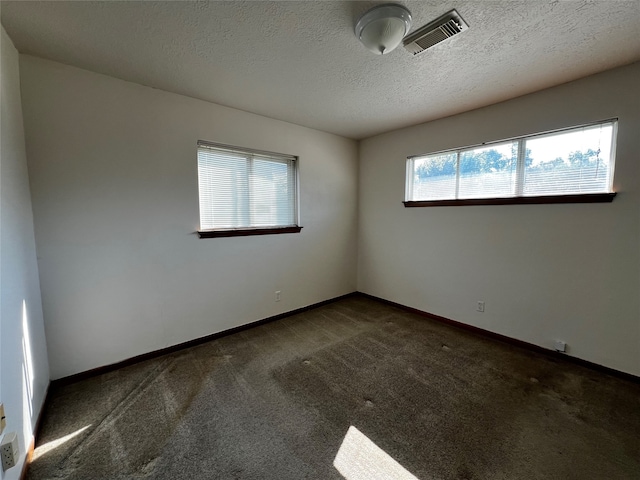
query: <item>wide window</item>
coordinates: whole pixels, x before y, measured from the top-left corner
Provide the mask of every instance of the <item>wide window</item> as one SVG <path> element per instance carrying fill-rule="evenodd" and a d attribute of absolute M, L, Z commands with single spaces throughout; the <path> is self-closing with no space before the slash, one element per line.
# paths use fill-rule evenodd
<path fill-rule="evenodd" d="M 405 206 L 416 206 L 513 203 L 545 203 L 555 201 L 561 202 L 610 201 L 616 193 L 612 192 L 615 138 L 617 122 L 613 120 L 591 125 L 523 137 L 515 139 L 431 154 L 409 157 L 407 161 L 407 174 Z"/>
<path fill-rule="evenodd" d="M 247 149 L 200 141 L 198 145 L 198 168 L 200 211 L 200 237 L 209 237 L 299 232 L 301 227 L 297 226 L 297 158 L 293 156 Z"/>

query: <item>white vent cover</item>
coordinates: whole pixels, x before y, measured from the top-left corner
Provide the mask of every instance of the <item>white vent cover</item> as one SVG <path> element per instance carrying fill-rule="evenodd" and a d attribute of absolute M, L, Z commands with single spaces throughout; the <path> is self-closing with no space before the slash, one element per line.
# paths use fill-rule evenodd
<path fill-rule="evenodd" d="M 408 51 L 414 55 L 422 53 L 427 49 L 469 28 L 469 27 L 455 9 L 445 14 L 409 35 L 403 41 L 403 45 Z"/>

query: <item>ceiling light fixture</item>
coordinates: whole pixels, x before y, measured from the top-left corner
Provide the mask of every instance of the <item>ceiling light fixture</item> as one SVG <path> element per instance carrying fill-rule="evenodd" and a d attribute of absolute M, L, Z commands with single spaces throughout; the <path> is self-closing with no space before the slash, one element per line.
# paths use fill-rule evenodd
<path fill-rule="evenodd" d="M 356 36 L 367 49 L 377 54 L 382 55 L 390 52 L 396 48 L 402 41 L 403 37 L 407 34 L 411 27 L 411 14 L 409 10 L 403 6 L 398 4 L 382 4 L 374 7 L 363 14 L 358 20 L 356 24 L 355 31 Z"/>

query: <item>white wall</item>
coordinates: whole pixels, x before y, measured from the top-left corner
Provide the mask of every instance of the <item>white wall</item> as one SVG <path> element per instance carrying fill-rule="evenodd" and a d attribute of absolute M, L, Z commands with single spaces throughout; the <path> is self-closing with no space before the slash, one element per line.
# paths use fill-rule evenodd
<path fill-rule="evenodd" d="M 640 167 L 636 159 L 640 149 L 640 102 L 638 92 L 640 65 L 632 65 L 482 109 L 367 139 L 360 143 L 359 199 L 356 143 L 343 138 L 24 55 L 21 59 L 23 103 L 40 268 L 52 377 L 58 378 L 348 293 L 356 289 L 356 246 L 358 254 L 358 290 L 549 348 L 557 338 L 568 341 L 569 354 L 630 373 L 640 374 Z M 615 188 L 620 193 L 612 204 L 451 207 L 407 209 L 403 208 L 405 156 L 591 122 L 612 117 L 620 117 Z M 298 234 L 198 240 L 198 210 L 195 147 L 198 139 L 300 155 L 302 232 Z M 485 314 L 474 312 L 477 299 L 486 301 Z M 274 303 L 274 290 L 283 291 L 282 303 Z"/>
<path fill-rule="evenodd" d="M 27 166 L 20 95 L 19 56 L 3 27 L 1 32 L 0 99 L 1 116 L 0 125 L 0 346 L 0 402 L 4 402 L 8 428 L 3 433 L 18 432 L 21 462 L 3 474 L 0 468 L 0 477 L 7 480 L 19 478 L 21 469 L 44 398 L 49 379 L 49 371 L 44 333 L 42 309 Z"/>
<path fill-rule="evenodd" d="M 352 140 L 24 55 L 20 61 L 27 147 L 51 374 L 55 379 L 353 292 L 356 286 L 357 186 L 357 144 Z M 200 139 L 300 156 L 301 224 L 304 228 L 300 234 L 201 239 L 195 233 L 199 224 L 196 145 Z M 282 302 L 275 303 L 274 291 L 282 290 Z"/>
<path fill-rule="evenodd" d="M 358 290 L 383 298 L 551 349 L 555 338 L 567 341 L 570 355 L 640 376 L 640 161 L 640 64 L 635 64 L 481 109 L 362 140 L 360 147 Z M 408 156 L 592 122 L 619 116 L 615 185 L 618 195 L 612 204 L 471 206 L 465 207 L 404 208 L 405 160 Z M 478 299 L 486 302 L 485 314 L 474 312 Z"/>

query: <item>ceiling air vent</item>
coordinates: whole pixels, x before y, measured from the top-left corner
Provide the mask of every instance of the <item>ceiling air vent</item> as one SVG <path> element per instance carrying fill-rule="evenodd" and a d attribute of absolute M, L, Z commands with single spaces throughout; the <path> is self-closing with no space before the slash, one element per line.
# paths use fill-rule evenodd
<path fill-rule="evenodd" d="M 454 9 L 445 14 L 409 35 L 403 41 L 403 45 L 408 51 L 414 55 L 420 54 L 429 48 L 469 28 L 457 11 Z"/>

